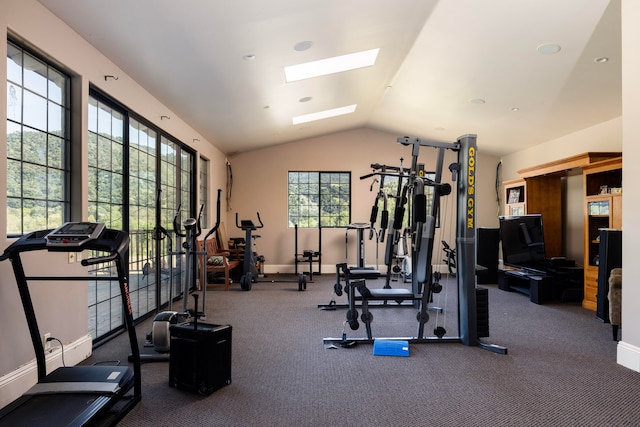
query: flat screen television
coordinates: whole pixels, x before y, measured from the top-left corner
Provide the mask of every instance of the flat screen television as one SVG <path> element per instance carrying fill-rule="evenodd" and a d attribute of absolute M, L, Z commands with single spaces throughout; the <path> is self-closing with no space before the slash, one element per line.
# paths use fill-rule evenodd
<path fill-rule="evenodd" d="M 546 272 L 547 263 L 545 249 L 543 223 L 541 214 L 528 214 L 530 215 L 512 216 L 502 216 L 499 218 L 500 226 L 500 237 L 502 246 L 503 265 L 520 269 L 529 272 L 543 274 Z"/>

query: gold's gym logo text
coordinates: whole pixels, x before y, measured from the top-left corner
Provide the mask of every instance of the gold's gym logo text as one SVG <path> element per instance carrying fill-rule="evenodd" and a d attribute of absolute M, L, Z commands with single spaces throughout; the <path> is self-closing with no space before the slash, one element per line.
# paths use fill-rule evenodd
<path fill-rule="evenodd" d="M 475 208 L 475 147 L 470 147 L 468 151 L 468 161 L 467 168 L 468 166 L 467 181 L 467 228 L 474 228 Z"/>

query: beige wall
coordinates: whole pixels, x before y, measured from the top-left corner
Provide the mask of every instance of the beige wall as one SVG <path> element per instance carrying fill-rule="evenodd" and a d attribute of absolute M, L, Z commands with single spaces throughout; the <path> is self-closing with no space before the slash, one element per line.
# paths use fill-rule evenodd
<path fill-rule="evenodd" d="M 0 38 L 6 41 L 8 32 L 19 37 L 67 68 L 74 77 L 74 89 L 79 89 L 71 96 L 80 100 L 81 110 L 74 112 L 73 121 L 82 125 L 82 147 L 86 149 L 88 89 L 93 84 L 181 141 L 189 145 L 211 161 L 210 201 L 215 199 L 215 188 L 224 188 L 226 177 L 223 154 L 208 141 L 141 87 L 110 61 L 34 0 L 1 0 L 0 5 Z M 82 282 L 58 283 L 35 283 L 31 288 L 32 295 L 42 333 L 49 332 L 66 344 L 76 342 L 87 334 L 87 286 Z M 7 402 L 8 396 L 2 393 L 3 375 L 10 374 L 23 365 L 32 363 L 34 356 L 20 301 L 9 262 L 1 262 L 0 267 L 0 326 L 0 390 L 0 405 Z M 79 264 L 68 264 L 66 254 L 26 254 L 25 267 L 28 273 L 54 275 L 86 272 Z M 6 42 L 0 43 L 0 81 L 6 82 Z M 0 135 L 6 135 L 6 101 L 0 102 Z M 2 197 L 0 201 L 0 230 L 6 230 L 6 198 Z M 0 170 L 6 170 L 6 152 L 5 137 L 0 142 Z M 4 231 L 0 233 L 0 248 L 5 249 L 11 242 Z M 6 174 L 0 172 L 0 194 L 6 195 Z M 0 99 L 6 99 L 6 83 L 0 86 Z M 117 81 L 103 79 L 106 74 L 119 76 Z M 213 218 L 215 214 L 212 203 L 209 209 L 209 217 Z M 86 199 L 82 199 L 82 210 L 86 216 Z M 83 176 L 87 176 L 85 159 L 83 163 Z M 171 120 L 160 120 L 161 115 L 169 116 Z M 86 198 L 86 181 L 83 193 Z"/>
<path fill-rule="evenodd" d="M 288 227 L 287 202 L 287 172 L 292 171 L 352 171 L 352 222 L 368 222 L 376 193 L 370 191 L 371 179 L 363 180 L 358 178 L 371 172 L 370 164 L 377 163 L 398 166 L 402 157 L 406 168 L 411 165 L 411 147 L 402 146 L 396 142 L 398 136 L 366 128 L 363 128 L 236 155 L 232 158 L 234 182 L 232 194 L 231 209 L 227 216 L 227 230 L 229 235 L 239 236 L 243 233 L 233 227 L 236 211 L 240 218 L 255 218 L 258 211 L 265 225 L 259 232 L 262 237 L 258 242 L 258 252 L 266 256 L 266 272 L 293 272 L 294 252 L 294 230 Z M 478 207 L 477 220 L 478 226 L 497 227 L 497 206 L 494 187 L 497 158 L 481 154 L 481 136 L 478 136 Z M 323 272 L 335 271 L 335 264 L 345 260 L 345 228 L 323 229 L 322 242 Z M 445 197 L 442 215 L 443 231 L 442 238 L 436 236 L 437 242 L 443 239 L 451 244 L 455 242 L 455 200 L 453 196 Z M 317 249 L 317 230 L 299 230 L 299 252 L 304 249 Z M 432 148 L 421 148 L 419 160 L 425 163 L 427 170 L 434 170 L 436 161 L 436 150 Z M 367 238 L 365 251 L 367 265 L 376 266 L 376 251 L 375 240 L 371 241 Z M 348 262 L 353 266 L 356 261 L 356 231 L 349 231 Z M 448 152 L 444 164 L 443 181 L 450 181 L 451 175 L 447 166 L 457 160 L 457 153 Z M 380 269 L 383 263 L 384 248 L 381 244 L 379 249 Z M 434 253 L 439 257 L 442 250 L 438 247 Z"/>
<path fill-rule="evenodd" d="M 640 158 L 640 145 L 637 140 L 640 133 L 640 52 L 640 28 L 637 24 L 640 19 L 640 3 L 636 0 L 622 0 L 622 46 L 623 58 L 622 65 L 623 147 L 623 255 L 622 340 L 618 347 L 618 363 L 640 372 L 640 327 L 640 312 L 637 307 L 640 300 L 640 288 L 637 284 L 637 279 L 640 273 L 640 247 L 637 240 L 640 235 L 640 224 L 637 219 L 640 208 L 640 192 L 635 185 L 640 179 L 640 169 L 635 161 Z"/>

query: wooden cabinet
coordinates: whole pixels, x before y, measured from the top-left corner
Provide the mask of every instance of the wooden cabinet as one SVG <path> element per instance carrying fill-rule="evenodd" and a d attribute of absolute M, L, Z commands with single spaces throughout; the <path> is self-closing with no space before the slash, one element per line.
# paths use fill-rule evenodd
<path fill-rule="evenodd" d="M 562 208 L 562 182 L 560 173 L 541 176 L 533 176 L 523 179 L 504 182 L 505 196 L 505 215 L 542 214 L 544 230 L 546 256 L 549 258 L 563 255 Z"/>
<path fill-rule="evenodd" d="M 599 230 L 604 228 L 615 229 L 622 229 L 622 157 L 592 163 L 583 168 L 584 189 L 585 193 L 584 202 L 584 297 L 582 306 L 587 309 L 596 311 L 597 303 L 597 289 L 600 237 Z"/>
<path fill-rule="evenodd" d="M 584 292 L 583 307 L 596 311 L 597 303 L 596 297 L 597 293 L 598 267 L 596 257 L 599 253 L 599 230 L 603 228 L 622 229 L 622 158 L 620 152 L 588 152 L 523 169 L 517 171 L 520 179 L 504 182 L 504 215 L 515 215 L 541 213 L 543 217 L 546 257 L 564 256 L 564 229 L 563 218 L 564 212 L 563 177 L 582 174 L 584 182 Z"/>

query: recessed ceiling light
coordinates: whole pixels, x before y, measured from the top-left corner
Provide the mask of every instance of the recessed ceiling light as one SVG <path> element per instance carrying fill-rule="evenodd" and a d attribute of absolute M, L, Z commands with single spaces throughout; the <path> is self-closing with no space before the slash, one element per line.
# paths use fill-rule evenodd
<path fill-rule="evenodd" d="M 517 112 L 521 109 L 518 107 L 512 107 L 511 110 L 513 112 Z"/>
<path fill-rule="evenodd" d="M 313 44 L 313 42 L 309 41 L 303 41 L 294 45 L 294 50 L 299 51 L 305 51 L 311 48 Z"/>
<path fill-rule="evenodd" d="M 474 98 L 469 101 L 470 103 L 478 105 L 485 104 L 486 101 L 484 99 L 478 98 Z"/>
<path fill-rule="evenodd" d="M 303 97 L 299 99 L 299 102 L 304 103 L 304 102 L 308 102 L 312 100 L 312 97 L 308 96 L 304 97 Z"/>
<path fill-rule="evenodd" d="M 348 114 L 354 112 L 358 104 L 354 104 L 352 105 L 346 106 L 314 113 L 298 116 L 292 118 L 292 122 L 294 125 L 309 122 L 328 118 Z"/>
<path fill-rule="evenodd" d="M 598 57 L 593 60 L 597 63 L 604 63 L 608 62 L 609 58 L 607 57 Z"/>
<path fill-rule="evenodd" d="M 542 44 L 537 47 L 537 51 L 542 54 L 548 55 L 557 53 L 561 50 L 561 46 L 560 45 L 551 43 L 546 43 L 548 44 Z"/>
<path fill-rule="evenodd" d="M 243 58 L 244 60 L 251 61 L 256 59 L 256 55 L 252 54 L 247 54 L 243 56 Z"/>
<path fill-rule="evenodd" d="M 285 76 L 287 82 L 292 82 L 315 77 L 366 67 L 374 65 L 376 61 L 379 50 L 379 48 L 369 50 L 325 59 L 286 67 L 284 68 Z"/>

